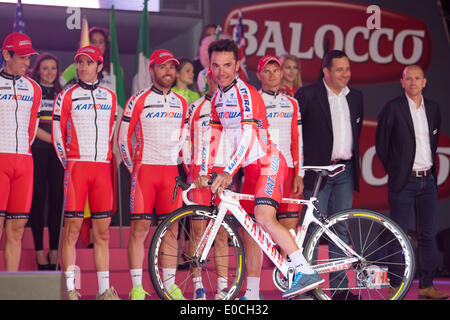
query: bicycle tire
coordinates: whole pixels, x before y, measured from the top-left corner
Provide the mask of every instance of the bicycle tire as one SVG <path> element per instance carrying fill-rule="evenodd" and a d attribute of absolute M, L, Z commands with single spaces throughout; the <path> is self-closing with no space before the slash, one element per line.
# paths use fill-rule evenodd
<path fill-rule="evenodd" d="M 194 298 L 194 290 L 193 283 L 194 269 L 198 273 L 200 269 L 206 299 L 211 300 L 216 299 L 218 274 L 215 261 L 215 246 L 213 245 L 208 254 L 207 261 L 200 265 L 198 260 L 186 253 L 186 249 L 193 239 L 192 226 L 192 222 L 196 219 L 203 219 L 203 221 L 208 221 L 217 217 L 212 207 L 198 205 L 182 207 L 175 211 L 166 218 L 158 227 L 153 236 L 149 250 L 148 257 L 148 261 L 150 277 L 155 290 L 159 297 L 163 300 L 168 300 L 185 299 L 190 300 Z M 225 218 L 221 225 L 227 234 L 228 238 L 228 255 L 222 257 L 228 263 L 227 272 L 227 290 L 222 292 L 220 299 L 227 300 L 231 300 L 235 299 L 240 290 L 245 277 L 245 255 L 243 243 L 239 234 L 234 227 Z M 178 240 L 176 249 L 173 245 L 172 250 L 177 250 L 177 264 L 168 265 L 166 261 L 166 268 L 172 268 L 176 269 L 175 277 L 171 279 L 163 279 L 163 260 L 170 255 L 163 253 L 162 245 L 163 239 L 167 236 L 172 236 Z M 172 281 L 180 290 L 181 296 L 169 288 L 164 284 L 165 280 Z M 180 270 L 178 263 L 178 258 L 184 256 L 184 263 L 188 266 L 187 270 Z M 175 225 L 182 228 L 181 230 L 186 236 L 175 235 L 171 230 Z M 184 252 L 179 248 L 185 248 Z"/>
<path fill-rule="evenodd" d="M 342 228 L 343 234 L 347 233 L 347 243 L 351 245 L 352 249 L 363 258 L 357 263 L 353 263 L 349 269 L 329 273 L 322 276 L 327 280 L 318 288 L 312 291 L 319 300 L 337 299 L 337 292 L 341 299 L 350 298 L 349 291 L 353 294 L 352 298 L 368 300 L 402 300 L 408 292 L 414 278 L 415 264 L 414 251 L 406 234 L 393 220 L 377 212 L 361 209 L 350 209 L 339 212 L 328 218 L 328 222 L 324 225 L 336 234 L 337 228 Z M 308 239 L 304 252 L 305 258 L 315 268 L 324 263 L 331 263 L 336 260 L 330 259 L 330 253 L 337 259 L 346 255 L 335 246 L 330 250 L 329 244 L 330 238 L 325 234 L 324 229 L 316 227 Z M 345 286 L 345 278 L 347 278 L 347 285 Z M 334 283 L 330 284 L 333 277 Z"/>

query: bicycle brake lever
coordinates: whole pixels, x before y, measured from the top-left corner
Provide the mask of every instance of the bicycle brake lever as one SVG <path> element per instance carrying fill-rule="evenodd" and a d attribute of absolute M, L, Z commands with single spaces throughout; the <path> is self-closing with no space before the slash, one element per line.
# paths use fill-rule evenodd
<path fill-rule="evenodd" d="M 188 184 L 183 181 L 182 181 L 181 177 L 178 176 L 175 178 L 176 182 L 174 189 L 173 195 L 172 202 L 174 202 L 177 196 L 178 190 L 177 190 L 179 186 L 183 191 L 184 191 L 188 189 L 190 186 L 190 184 Z"/>
<path fill-rule="evenodd" d="M 172 199 L 172 202 L 174 202 L 177 196 L 178 192 L 177 190 L 178 190 L 179 185 L 178 180 L 175 185 Z"/>

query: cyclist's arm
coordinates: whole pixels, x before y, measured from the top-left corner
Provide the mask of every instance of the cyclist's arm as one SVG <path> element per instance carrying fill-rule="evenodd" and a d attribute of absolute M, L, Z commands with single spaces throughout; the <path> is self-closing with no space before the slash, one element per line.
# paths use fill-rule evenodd
<path fill-rule="evenodd" d="M 242 133 L 241 138 L 237 147 L 231 159 L 225 167 L 224 172 L 229 173 L 232 177 L 238 171 L 247 156 L 249 151 L 253 144 L 255 140 L 257 135 L 256 130 L 256 123 L 251 123 L 247 121 L 242 123 Z"/>
<path fill-rule="evenodd" d="M 211 116 L 209 126 L 210 129 L 208 130 L 204 137 L 201 137 L 201 153 L 202 157 L 201 161 L 200 176 L 209 176 L 211 170 L 214 164 L 215 158 L 219 149 L 219 145 L 222 133 L 222 125 L 219 118 L 216 110 L 214 106 L 215 104 L 215 96 L 211 102 Z"/>
<path fill-rule="evenodd" d="M 30 141 L 29 145 L 31 146 L 33 142 L 36 137 L 38 129 L 40 116 L 40 112 L 42 101 L 42 93 L 41 89 L 38 84 L 31 80 L 34 88 L 33 104 L 32 107 L 30 114 L 29 131 L 29 141 Z"/>
<path fill-rule="evenodd" d="M 55 150 L 58 157 L 64 168 L 66 167 L 66 126 L 68 115 L 70 111 L 71 105 L 71 100 L 66 94 L 60 93 L 55 99 L 53 108 L 52 121 L 52 139 Z"/>
<path fill-rule="evenodd" d="M 136 111 L 136 97 L 132 96 L 128 101 L 122 115 L 122 118 L 119 127 L 117 140 L 120 154 L 125 165 L 130 173 L 132 172 L 133 168 L 133 163 L 132 144 L 131 140 L 139 115 Z"/>

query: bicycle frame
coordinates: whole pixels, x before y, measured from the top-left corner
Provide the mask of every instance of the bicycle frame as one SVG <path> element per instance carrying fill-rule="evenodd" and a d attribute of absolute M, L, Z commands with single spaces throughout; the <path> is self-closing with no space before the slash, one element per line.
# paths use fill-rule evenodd
<path fill-rule="evenodd" d="M 200 257 L 199 262 L 201 263 L 205 261 L 222 222 L 227 211 L 230 211 L 245 230 L 249 234 L 285 277 L 289 275 L 294 275 L 290 272 L 291 266 L 276 248 L 276 245 L 268 233 L 261 228 L 245 211 L 240 204 L 238 200 L 255 200 L 253 195 L 235 193 L 225 189 L 219 196 L 221 201 L 218 207 L 218 212 L 216 220 L 210 220 L 196 249 L 194 256 Z M 349 269 L 352 264 L 357 261 L 362 259 L 356 252 L 331 231 L 318 219 L 314 215 L 314 203 L 317 198 L 313 197 L 307 200 L 283 198 L 282 203 L 295 203 L 307 205 L 307 208 L 303 224 L 299 227 L 297 232 L 291 229 L 290 232 L 294 237 L 299 249 L 303 251 L 303 246 L 309 225 L 314 223 L 324 230 L 327 235 L 341 250 L 347 254 L 347 258 L 340 259 L 320 265 L 312 266 L 319 274 Z M 187 205 L 195 205 L 187 197 L 187 192 L 194 188 L 192 184 L 187 190 L 183 191 L 183 199 Z"/>

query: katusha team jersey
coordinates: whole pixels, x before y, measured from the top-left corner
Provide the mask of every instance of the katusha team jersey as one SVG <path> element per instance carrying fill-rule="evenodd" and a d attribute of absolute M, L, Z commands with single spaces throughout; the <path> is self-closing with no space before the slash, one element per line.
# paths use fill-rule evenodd
<path fill-rule="evenodd" d="M 0 153 L 22 154 L 31 155 L 31 145 L 35 137 L 39 121 L 38 118 L 41 102 L 41 98 L 42 94 L 40 86 L 33 80 L 25 76 L 13 76 L 8 74 L 2 70 L 0 73 Z"/>
<path fill-rule="evenodd" d="M 222 132 L 226 130 L 227 140 L 233 144 L 233 154 L 224 171 L 233 176 L 242 165 L 246 166 L 261 158 L 272 155 L 273 152 L 279 152 L 270 139 L 264 102 L 256 88 L 237 78 L 229 85 L 225 88 L 217 90 L 212 102 L 211 119 L 211 124 L 212 130 L 209 150 L 207 159 L 208 169 L 212 168 L 217 147 L 216 144 L 221 138 Z"/>
<path fill-rule="evenodd" d="M 100 86 L 86 84 L 80 81 L 75 85 L 66 89 L 59 94 L 55 100 L 53 109 L 52 136 L 53 142 L 58 155 L 65 168 L 67 160 L 102 162 L 110 162 L 112 155 L 111 140 L 114 132 L 114 128 L 116 117 L 117 99 L 115 94 L 110 90 Z"/>
<path fill-rule="evenodd" d="M 303 144 L 300 109 L 296 100 L 282 93 L 278 92 L 259 90 L 265 105 L 267 118 L 269 125 L 269 131 L 271 139 L 277 146 L 285 158 L 288 168 L 295 168 L 295 176 L 304 176 L 304 171 L 299 169 L 303 164 Z"/>
<path fill-rule="evenodd" d="M 190 105 L 189 110 L 189 134 L 191 149 L 191 164 L 198 166 L 202 166 L 206 151 L 210 142 L 210 135 L 211 129 L 210 125 L 211 117 L 211 96 L 205 95 Z M 220 141 L 217 154 L 216 153 L 214 164 L 215 167 L 224 167 L 229 161 L 234 152 L 232 141 L 227 135 L 227 132 L 223 131 Z"/>
<path fill-rule="evenodd" d="M 185 98 L 171 90 L 165 93 L 153 86 L 140 91 L 129 99 L 123 112 L 118 135 L 118 143 L 120 152 L 125 164 L 131 173 L 133 170 L 133 164 L 170 165 L 176 166 L 180 158 L 180 151 L 187 134 L 184 130 L 187 119 L 187 102 Z M 133 153 L 132 140 L 133 134 L 135 137 L 135 147 Z"/>

